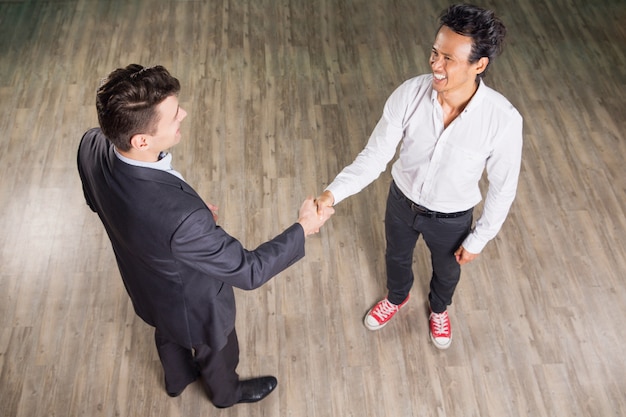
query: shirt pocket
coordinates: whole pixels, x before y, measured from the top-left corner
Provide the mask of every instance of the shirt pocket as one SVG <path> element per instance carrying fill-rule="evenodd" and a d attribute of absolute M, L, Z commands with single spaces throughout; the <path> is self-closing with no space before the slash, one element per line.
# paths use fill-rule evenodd
<path fill-rule="evenodd" d="M 473 183 L 479 181 L 486 166 L 486 162 L 490 155 L 490 151 L 484 151 L 476 150 L 453 144 L 447 144 L 446 149 L 445 165 L 444 169 L 447 175 L 453 175 L 459 177 L 460 181 L 467 183 Z"/>

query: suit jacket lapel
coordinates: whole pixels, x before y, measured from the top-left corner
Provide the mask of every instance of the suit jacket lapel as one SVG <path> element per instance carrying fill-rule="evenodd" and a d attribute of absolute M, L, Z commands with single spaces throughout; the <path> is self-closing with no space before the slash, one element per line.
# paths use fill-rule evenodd
<path fill-rule="evenodd" d="M 138 179 L 148 181 L 158 182 L 179 188 L 183 191 L 196 197 L 202 200 L 195 190 L 184 181 L 174 175 L 158 169 L 137 166 L 128 164 L 120 160 L 115 154 L 113 145 L 110 145 L 108 155 L 112 169 Z"/>

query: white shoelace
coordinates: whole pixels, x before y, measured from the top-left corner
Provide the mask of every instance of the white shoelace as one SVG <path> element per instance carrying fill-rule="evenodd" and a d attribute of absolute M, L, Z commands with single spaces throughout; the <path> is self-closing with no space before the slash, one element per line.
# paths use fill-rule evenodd
<path fill-rule="evenodd" d="M 384 320 L 385 319 L 390 315 L 397 311 L 398 307 L 385 300 L 384 302 L 380 304 L 380 308 L 376 309 L 375 314 L 379 317 Z"/>
<path fill-rule="evenodd" d="M 448 318 L 446 312 L 442 313 L 432 313 L 432 318 L 434 329 L 434 333 L 439 334 L 447 334 L 449 331 L 449 323 Z"/>

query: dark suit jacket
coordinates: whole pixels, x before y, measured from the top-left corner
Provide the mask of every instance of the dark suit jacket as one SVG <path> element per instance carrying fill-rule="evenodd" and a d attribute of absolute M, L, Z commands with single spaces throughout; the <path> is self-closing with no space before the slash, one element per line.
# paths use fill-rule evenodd
<path fill-rule="evenodd" d="M 255 289 L 304 256 L 304 231 L 297 222 L 275 238 L 261 245 L 255 251 L 249 251 L 216 224 L 209 208 L 188 184 L 171 174 L 160 170 L 129 165 L 115 156 L 113 147 L 99 128 L 87 131 L 81 141 L 78 152 L 78 168 L 86 201 L 90 208 L 98 214 L 111 241 L 121 275 L 136 312 L 145 322 L 157 328 L 163 336 L 183 346 L 190 348 L 199 344 L 206 344 L 215 349 L 222 349 L 235 323 L 235 302 L 233 288 Z"/>

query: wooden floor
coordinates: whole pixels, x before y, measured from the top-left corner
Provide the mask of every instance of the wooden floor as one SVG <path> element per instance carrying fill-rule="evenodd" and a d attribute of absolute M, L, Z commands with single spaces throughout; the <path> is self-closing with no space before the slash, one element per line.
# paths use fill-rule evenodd
<path fill-rule="evenodd" d="M 485 0 L 481 4 L 497 9 L 510 31 L 504 55 L 492 66 L 486 82 L 507 96 L 525 117 L 524 154 L 518 196 L 503 230 L 475 262 L 465 268 L 451 311 L 455 339 L 449 351 L 437 351 L 429 341 L 425 311 L 430 271 L 428 251 L 420 241 L 415 253 L 416 282 L 409 305 L 383 330 L 371 333 L 362 326 L 363 315 L 385 292 L 383 215 L 390 171 L 361 193 L 341 203 L 321 233 L 307 240 L 307 257 L 257 291 L 237 293 L 242 378 L 271 373 L 279 379 L 278 390 L 261 403 L 216 410 L 196 383 L 174 400 L 165 394 L 151 329 L 135 316 L 118 274 L 109 242 L 96 216 L 85 206 L 75 165 L 76 148 L 83 131 L 97 124 L 94 101 L 98 81 L 113 69 L 131 63 L 164 65 L 182 81 L 181 104 L 190 113 L 183 128 L 184 141 L 173 151 L 175 166 L 206 200 L 220 206 L 220 225 L 251 249 L 295 221 L 300 203 L 308 195 L 316 195 L 363 147 L 388 95 L 405 79 L 429 71 L 427 59 L 437 26 L 436 17 L 449 2 L 440 0 L 236 0 L 186 1 L 0 0 L 0 417 L 82 416 L 291 416 L 298 417 L 399 416 L 590 416 L 626 416 L 626 180 L 626 30 L 626 3 L 622 0 Z"/>

